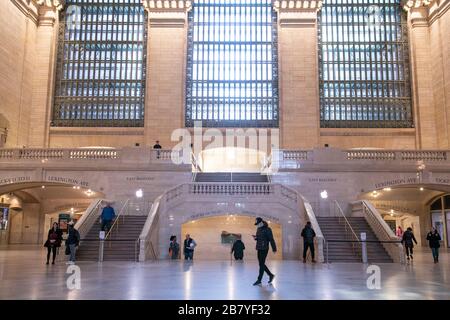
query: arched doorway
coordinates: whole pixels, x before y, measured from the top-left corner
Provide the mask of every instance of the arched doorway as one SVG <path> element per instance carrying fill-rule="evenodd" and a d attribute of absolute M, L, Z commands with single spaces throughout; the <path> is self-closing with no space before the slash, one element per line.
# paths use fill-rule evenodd
<path fill-rule="evenodd" d="M 199 154 L 198 161 L 202 171 L 207 173 L 220 172 L 260 172 L 268 155 L 265 152 L 250 148 L 228 147 L 222 148 L 213 148 L 204 150 Z"/>
<path fill-rule="evenodd" d="M 225 260 L 230 259 L 231 248 L 234 241 L 235 236 L 240 235 L 245 245 L 244 259 L 253 260 L 257 259 L 255 247 L 255 241 L 252 236 L 257 231 L 254 225 L 255 217 L 229 214 L 231 215 L 214 216 L 190 221 L 182 224 L 180 244 L 182 246 L 186 234 L 190 234 L 193 239 L 197 242 L 197 246 L 194 259 L 201 260 Z M 270 249 L 268 258 L 278 260 L 283 259 L 282 250 L 282 241 L 283 237 L 281 224 L 268 221 L 273 233 L 275 241 L 279 249 L 275 254 Z"/>

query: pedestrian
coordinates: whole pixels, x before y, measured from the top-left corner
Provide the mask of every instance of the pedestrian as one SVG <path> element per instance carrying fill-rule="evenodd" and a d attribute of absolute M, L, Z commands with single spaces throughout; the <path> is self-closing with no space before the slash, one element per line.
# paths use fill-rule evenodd
<path fill-rule="evenodd" d="M 407 256 L 407 260 L 413 259 L 413 251 L 414 243 L 417 244 L 417 243 L 416 239 L 414 235 L 411 227 L 408 227 L 406 231 L 403 234 L 402 240 L 401 241 L 402 243 L 405 247 L 406 254 Z"/>
<path fill-rule="evenodd" d="M 113 207 L 111 207 L 110 203 L 107 203 L 105 207 L 103 209 L 101 215 L 101 230 L 107 232 L 108 232 L 115 217 L 115 211 Z"/>
<path fill-rule="evenodd" d="M 61 245 L 63 238 L 63 233 L 61 229 L 59 228 L 59 224 L 56 222 L 54 222 L 51 229 L 48 232 L 48 236 L 46 241 L 44 245 L 47 249 L 47 258 L 46 263 L 48 266 L 49 262 L 51 253 L 53 254 L 52 257 L 52 265 L 54 265 L 57 252 L 57 249 L 62 246 Z"/>
<path fill-rule="evenodd" d="M 402 238 L 403 236 L 403 228 L 402 230 L 401 226 L 398 226 L 396 231 L 396 235 L 398 238 Z"/>
<path fill-rule="evenodd" d="M 231 254 L 235 253 L 234 254 L 235 260 L 243 260 L 244 254 L 245 246 L 240 237 L 234 243 L 232 247 Z"/>
<path fill-rule="evenodd" d="M 303 245 L 304 243 L 303 250 L 303 263 L 306 263 L 307 251 L 309 247 L 309 251 L 310 249 L 312 259 L 312 263 L 316 263 L 315 258 L 314 239 L 316 236 L 315 232 L 311 225 L 312 224 L 309 220 L 301 233 L 301 235 L 303 238 Z"/>
<path fill-rule="evenodd" d="M 441 237 L 437 229 L 433 227 L 431 231 L 427 234 L 427 239 L 429 243 L 429 247 L 431 248 L 434 261 L 434 263 L 438 263 L 439 261 L 439 252 Z"/>
<path fill-rule="evenodd" d="M 193 260 L 194 252 L 194 250 L 197 245 L 195 241 L 195 240 L 190 237 L 190 234 L 186 234 L 186 238 L 184 241 L 184 252 L 185 260 Z"/>
<path fill-rule="evenodd" d="M 275 276 L 268 268 L 265 263 L 269 250 L 269 243 L 274 253 L 277 251 L 276 244 L 274 240 L 272 231 L 267 222 L 262 219 L 263 218 L 257 217 L 255 223 L 257 227 L 256 235 L 253 236 L 256 241 L 256 246 L 257 254 L 259 265 L 259 273 L 257 281 L 252 285 L 260 285 L 265 271 L 269 275 L 269 279 L 268 283 L 272 283 Z"/>
<path fill-rule="evenodd" d="M 177 244 L 177 239 L 174 235 L 170 237 L 169 255 L 173 260 L 175 259 L 179 259 L 179 255 L 180 247 L 178 243 Z"/>
<path fill-rule="evenodd" d="M 156 153 L 157 160 L 158 159 L 160 159 L 161 153 L 162 146 L 161 146 L 159 141 L 157 140 L 154 146 L 153 145 L 153 149 L 157 150 Z"/>
<path fill-rule="evenodd" d="M 80 235 L 78 231 L 74 228 L 74 224 L 71 220 L 68 224 L 68 236 L 66 240 L 66 254 L 70 255 L 69 260 L 66 264 L 75 264 L 76 258 L 76 251 L 80 241 Z"/>

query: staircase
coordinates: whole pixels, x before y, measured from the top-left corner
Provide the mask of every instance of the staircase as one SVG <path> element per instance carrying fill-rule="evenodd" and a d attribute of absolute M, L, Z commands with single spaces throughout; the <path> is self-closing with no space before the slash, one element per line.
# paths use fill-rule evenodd
<path fill-rule="evenodd" d="M 331 262 L 361 262 L 361 253 L 357 254 L 353 251 L 351 243 L 341 242 L 330 242 L 328 245 L 328 260 Z M 347 240 L 345 233 L 345 227 L 343 223 L 339 223 L 339 217 L 316 217 L 326 241 L 327 240 Z M 367 242 L 368 262 L 385 263 L 392 263 L 393 261 L 384 248 L 382 244 L 378 243 Z M 376 236 L 365 219 L 364 217 L 346 217 L 359 239 L 361 233 L 365 232 L 367 237 L 367 241 L 374 241 L 378 240 Z M 324 255 L 326 255 L 326 246 L 324 249 Z M 359 245 L 357 250 L 360 250 Z"/>
<path fill-rule="evenodd" d="M 136 257 L 136 249 L 137 241 L 148 216 L 139 216 L 125 215 L 118 218 L 121 220 L 115 225 L 109 237 L 105 242 L 104 249 L 104 261 L 109 261 L 113 260 L 120 261 L 135 261 Z M 77 253 L 77 260 L 82 261 L 97 261 L 99 256 L 99 238 L 98 240 L 101 225 L 99 223 L 95 223 L 90 230 L 84 239 L 81 240 L 81 244 Z"/>
<path fill-rule="evenodd" d="M 206 182 L 217 183 L 234 182 L 238 182 L 269 183 L 268 176 L 258 173 L 222 173 L 197 173 L 196 176 L 195 182 Z"/>

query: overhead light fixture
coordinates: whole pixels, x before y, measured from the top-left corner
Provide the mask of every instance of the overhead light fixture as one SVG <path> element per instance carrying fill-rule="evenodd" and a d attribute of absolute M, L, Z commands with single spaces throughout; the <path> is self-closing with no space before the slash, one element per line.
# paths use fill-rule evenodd
<path fill-rule="evenodd" d="M 392 189 L 388 187 L 389 188 L 385 188 L 382 190 L 387 191 L 391 191 Z"/>
<path fill-rule="evenodd" d="M 91 196 L 95 193 L 90 189 L 86 191 L 85 190 L 85 194 L 88 196 Z"/>
<path fill-rule="evenodd" d="M 143 191 L 144 190 L 140 189 L 136 191 L 136 197 L 138 198 L 142 198 L 143 196 Z"/>
<path fill-rule="evenodd" d="M 43 186 L 40 187 L 43 189 L 47 188 L 43 185 Z"/>
<path fill-rule="evenodd" d="M 420 191 L 424 191 L 424 188 L 422 187 L 421 186 Z"/>
<path fill-rule="evenodd" d="M 328 192 L 325 190 L 323 190 L 320 194 L 321 198 L 323 199 L 327 199 L 328 197 Z"/>

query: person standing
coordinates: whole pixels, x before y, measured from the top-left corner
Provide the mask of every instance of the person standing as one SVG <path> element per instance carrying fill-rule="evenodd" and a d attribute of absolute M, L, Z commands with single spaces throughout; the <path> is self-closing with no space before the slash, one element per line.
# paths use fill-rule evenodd
<path fill-rule="evenodd" d="M 268 268 L 265 263 L 269 250 L 269 243 L 274 253 L 277 251 L 276 244 L 274 240 L 272 231 L 268 224 L 262 218 L 258 217 L 255 222 L 257 229 L 256 235 L 253 236 L 256 241 L 256 247 L 259 265 L 259 275 L 257 281 L 253 285 L 260 285 L 265 271 L 269 275 L 269 279 L 268 283 L 272 283 L 275 276 Z"/>
<path fill-rule="evenodd" d="M 414 235 L 411 227 L 408 227 L 406 231 L 403 234 L 402 240 L 401 241 L 402 243 L 405 247 L 406 254 L 407 256 L 407 260 L 413 259 L 413 251 L 414 243 L 417 244 L 417 243 L 416 239 Z"/>
<path fill-rule="evenodd" d="M 50 254 L 52 253 L 52 265 L 54 265 L 57 252 L 57 248 L 61 247 L 61 245 L 63 238 L 63 233 L 61 229 L 59 228 L 59 224 L 56 222 L 54 222 L 52 227 L 48 232 L 48 236 L 46 241 L 44 245 L 47 249 L 47 259 L 46 263 L 48 266 L 50 258 Z"/>
<path fill-rule="evenodd" d="M 103 208 L 101 216 L 101 230 L 107 232 L 108 232 L 113 221 L 115 217 L 115 212 L 114 208 L 111 207 L 110 203 L 107 203 L 105 207 Z"/>
<path fill-rule="evenodd" d="M 316 263 L 315 258 L 314 239 L 316 236 L 315 232 L 311 225 L 311 223 L 309 220 L 301 233 L 301 235 L 303 238 L 304 243 L 303 250 L 303 263 L 306 263 L 307 251 L 309 247 L 309 251 L 310 249 L 312 259 L 312 263 Z"/>
<path fill-rule="evenodd" d="M 157 160 L 158 159 L 160 159 L 161 153 L 162 146 L 161 146 L 159 141 L 157 140 L 154 146 L 153 145 L 153 149 L 157 150 L 156 153 Z"/>
<path fill-rule="evenodd" d="M 431 231 L 427 234 L 427 239 L 429 243 L 429 247 L 431 248 L 434 261 L 434 263 L 438 263 L 439 261 L 439 252 L 441 237 L 436 228 L 433 227 Z"/>
<path fill-rule="evenodd" d="M 234 243 L 231 252 L 232 255 L 234 253 L 235 260 L 243 260 L 245 247 L 244 243 L 242 242 L 241 238 L 238 238 Z"/>
<path fill-rule="evenodd" d="M 402 230 L 401 226 L 398 226 L 396 231 L 396 235 L 398 238 L 402 238 L 403 236 L 403 228 Z"/>
<path fill-rule="evenodd" d="M 193 260 L 194 252 L 194 250 L 197 245 L 195 241 L 195 240 L 190 237 L 190 234 L 186 234 L 186 238 L 184 241 L 184 252 L 185 260 Z"/>
<path fill-rule="evenodd" d="M 170 241 L 169 251 L 169 255 L 173 260 L 178 259 L 179 259 L 179 253 L 180 247 L 178 243 L 177 242 L 176 236 L 171 236 Z"/>
<path fill-rule="evenodd" d="M 75 264 L 76 256 L 76 251 L 80 241 L 80 235 L 78 231 L 74 228 L 74 224 L 72 220 L 68 225 L 69 229 L 68 230 L 68 236 L 66 240 L 66 247 L 70 248 L 69 249 L 68 252 L 70 255 L 69 260 L 66 264 Z M 67 248 L 66 251 L 67 253 Z"/>

